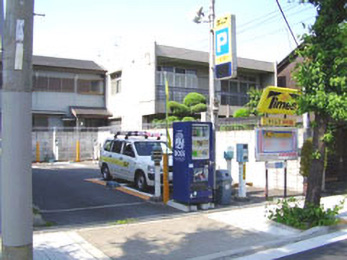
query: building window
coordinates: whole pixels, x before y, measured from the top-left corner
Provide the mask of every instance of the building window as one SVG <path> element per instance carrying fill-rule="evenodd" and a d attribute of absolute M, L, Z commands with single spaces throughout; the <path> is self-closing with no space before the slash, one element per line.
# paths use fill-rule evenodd
<path fill-rule="evenodd" d="M 75 87 L 73 86 L 75 86 L 74 81 L 75 83 L 74 79 L 67 78 L 63 78 L 62 81 L 62 86 L 61 84 L 62 89 L 61 87 L 62 92 L 73 92 L 75 91 Z"/>
<path fill-rule="evenodd" d="M 243 106 L 247 103 L 249 99 L 247 94 L 251 88 L 259 89 L 260 87 L 258 83 L 258 78 L 255 76 L 241 75 L 236 79 L 235 79 L 227 81 L 222 81 L 221 84 L 221 91 L 220 95 L 221 105 L 239 106 Z"/>
<path fill-rule="evenodd" d="M 279 76 L 278 79 L 278 86 L 283 87 L 287 87 L 286 80 L 286 76 Z"/>
<path fill-rule="evenodd" d="M 103 81 L 101 80 L 80 79 L 79 79 L 78 78 L 77 85 L 77 91 L 78 93 L 87 94 L 103 94 Z"/>
<path fill-rule="evenodd" d="M 121 92 L 121 80 L 122 72 L 117 72 L 110 75 L 111 79 L 111 95 L 115 95 Z"/>
<path fill-rule="evenodd" d="M 49 123 L 48 120 L 48 116 L 44 115 L 40 115 L 36 114 L 36 116 L 34 113 L 33 118 L 33 127 L 48 127 Z"/>
<path fill-rule="evenodd" d="M 37 91 L 56 92 L 74 92 L 74 79 L 70 78 L 51 77 L 51 76 L 39 74 L 37 74 L 33 76 L 33 91 Z"/>
<path fill-rule="evenodd" d="M 166 78 L 170 87 L 191 88 L 198 88 L 198 84 L 197 71 L 195 70 L 181 68 L 177 67 L 163 66 L 158 66 L 157 68 L 157 72 L 156 85 L 165 85 L 165 80 Z"/>

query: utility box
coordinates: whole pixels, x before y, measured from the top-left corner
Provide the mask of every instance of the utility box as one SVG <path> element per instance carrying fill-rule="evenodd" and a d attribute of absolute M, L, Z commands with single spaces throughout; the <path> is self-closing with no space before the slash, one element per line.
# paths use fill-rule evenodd
<path fill-rule="evenodd" d="M 212 201 L 213 193 L 214 174 L 213 169 L 214 160 L 213 151 L 213 141 L 212 124 L 209 122 L 174 122 L 173 125 L 173 199 L 179 202 L 190 204 L 208 203 Z"/>
<path fill-rule="evenodd" d="M 246 162 L 250 161 L 249 160 L 248 149 L 248 144 L 237 144 L 237 162 L 241 163 Z"/>
<path fill-rule="evenodd" d="M 229 170 L 216 170 L 216 182 L 217 186 L 216 197 L 216 203 L 222 205 L 227 205 L 231 203 L 231 198 L 232 192 L 231 187 L 232 189 L 232 178 L 228 171 Z"/>
<path fill-rule="evenodd" d="M 233 147 L 228 147 L 226 151 L 224 151 L 224 159 L 228 161 L 228 160 L 232 160 L 234 157 L 234 151 Z"/>

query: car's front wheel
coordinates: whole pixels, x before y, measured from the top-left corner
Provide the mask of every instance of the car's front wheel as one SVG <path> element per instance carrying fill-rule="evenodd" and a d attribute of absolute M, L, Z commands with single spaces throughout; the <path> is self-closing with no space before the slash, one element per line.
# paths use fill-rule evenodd
<path fill-rule="evenodd" d="M 135 184 L 136 186 L 139 190 L 144 191 L 148 188 L 147 183 L 145 176 L 143 172 L 137 172 L 135 176 Z"/>
<path fill-rule="evenodd" d="M 111 180 L 111 175 L 109 169 L 107 165 L 103 165 L 101 169 L 101 174 L 103 179 L 106 180 Z"/>

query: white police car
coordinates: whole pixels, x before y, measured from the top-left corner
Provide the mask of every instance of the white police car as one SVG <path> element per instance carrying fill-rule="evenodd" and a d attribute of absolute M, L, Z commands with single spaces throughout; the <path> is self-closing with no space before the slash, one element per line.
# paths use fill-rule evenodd
<path fill-rule="evenodd" d="M 146 190 L 150 186 L 154 186 L 155 167 L 151 157 L 152 151 L 154 146 L 159 144 L 162 147 L 163 153 L 169 152 L 168 166 L 169 170 L 169 181 L 172 181 L 172 151 L 167 147 L 165 142 L 157 139 L 153 139 L 148 137 L 158 137 L 158 135 L 154 135 L 146 132 L 120 132 L 115 135 L 115 137 L 106 139 L 101 149 L 100 154 L 99 165 L 103 179 L 108 180 L 115 178 L 123 179 L 129 181 L 134 182 L 137 188 L 141 190 Z M 161 181 L 162 179 L 162 166 L 163 162 L 161 160 Z M 119 138 L 120 135 L 125 137 Z"/>

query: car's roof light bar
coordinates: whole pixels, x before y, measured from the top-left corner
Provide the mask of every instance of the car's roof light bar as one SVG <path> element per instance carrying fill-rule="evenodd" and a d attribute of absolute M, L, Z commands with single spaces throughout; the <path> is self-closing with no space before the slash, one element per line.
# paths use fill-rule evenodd
<path fill-rule="evenodd" d="M 128 139 L 129 136 L 141 136 L 147 139 L 150 137 L 157 138 L 157 140 L 160 140 L 160 137 L 163 135 L 160 133 L 154 133 L 143 131 L 118 131 L 114 136 L 115 140 L 119 135 L 125 136 L 125 139 Z"/>

